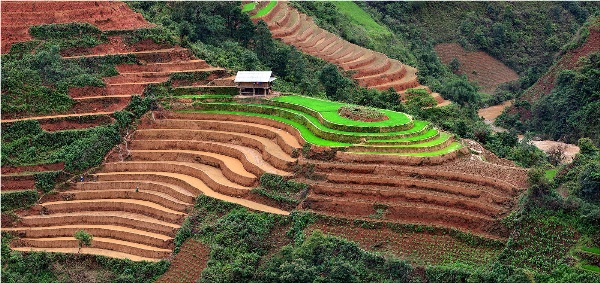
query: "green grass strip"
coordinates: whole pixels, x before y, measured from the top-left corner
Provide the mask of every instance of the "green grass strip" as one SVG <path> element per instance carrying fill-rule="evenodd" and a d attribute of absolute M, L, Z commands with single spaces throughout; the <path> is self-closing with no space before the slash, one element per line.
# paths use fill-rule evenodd
<path fill-rule="evenodd" d="M 391 31 L 387 28 L 380 25 L 365 11 L 359 7 L 356 3 L 349 1 L 332 1 L 331 3 L 336 6 L 339 11 L 343 14 L 347 15 L 351 21 L 365 28 L 370 35 L 384 35 L 388 36 L 391 35 Z"/>
<path fill-rule="evenodd" d="M 462 148 L 461 144 L 457 142 L 454 142 L 449 146 L 440 150 L 427 152 L 411 153 L 385 153 L 389 155 L 408 156 L 415 156 L 419 157 L 434 156 L 438 156 L 452 152 Z M 353 152 L 351 153 L 358 154 L 381 154 L 383 153 L 377 152 Z"/>
<path fill-rule="evenodd" d="M 350 146 L 350 143 L 345 143 L 333 141 L 326 140 L 321 138 L 317 136 L 305 126 L 301 124 L 294 121 L 288 119 L 270 115 L 264 114 L 255 113 L 247 112 L 225 111 L 213 110 L 215 111 L 185 110 L 176 112 L 193 112 L 206 113 L 225 114 L 229 114 L 247 116 L 252 116 L 265 118 L 281 122 L 289 125 L 299 130 L 303 138 L 309 143 L 320 146 L 337 147 L 341 147 Z"/>
<path fill-rule="evenodd" d="M 581 267 L 582 269 L 595 272 L 600 273 L 600 267 L 592 265 L 584 264 L 582 264 Z"/>
<path fill-rule="evenodd" d="M 545 173 L 545 178 L 548 180 L 553 180 L 556 175 L 558 170 L 556 169 L 549 169 L 551 170 L 546 170 Z"/>
<path fill-rule="evenodd" d="M 277 3 L 277 1 L 270 1 L 270 3 L 265 7 L 259 10 L 256 15 L 255 15 L 250 18 L 258 18 L 266 15 L 274 8 Z"/>
<path fill-rule="evenodd" d="M 393 147 L 394 148 L 414 148 L 425 147 L 434 146 L 440 144 L 444 142 L 448 139 L 451 138 L 452 135 L 442 132 L 441 132 L 439 136 L 435 139 L 426 142 L 414 144 L 404 145 L 380 145 L 379 146 L 389 148 Z M 372 145 L 373 149 L 378 147 L 378 145 Z"/>
<path fill-rule="evenodd" d="M 600 248 L 598 247 L 582 247 L 581 250 L 583 250 L 583 251 L 591 253 L 600 255 Z"/>
<path fill-rule="evenodd" d="M 316 111 L 320 113 L 324 119 L 336 124 L 352 126 L 385 127 L 405 125 L 412 120 L 404 113 L 381 109 L 376 109 L 385 115 L 390 119 L 376 122 L 369 122 L 352 120 L 341 116 L 337 113 L 340 107 L 350 105 L 347 104 L 303 96 L 291 95 L 289 96 L 282 96 L 274 98 L 271 100 L 281 102 L 294 104 L 306 107 Z"/>
<path fill-rule="evenodd" d="M 251 11 L 255 9 L 257 3 L 256 2 L 253 2 L 243 5 L 242 12 L 245 13 Z"/>
<path fill-rule="evenodd" d="M 368 140 L 367 143 L 387 143 L 391 144 L 401 142 L 417 141 L 429 138 L 434 136 L 438 134 L 438 130 L 434 129 L 429 129 L 427 132 L 421 135 L 405 138 L 396 139 L 382 140 Z M 423 122 L 421 121 L 414 121 L 417 122 Z"/>

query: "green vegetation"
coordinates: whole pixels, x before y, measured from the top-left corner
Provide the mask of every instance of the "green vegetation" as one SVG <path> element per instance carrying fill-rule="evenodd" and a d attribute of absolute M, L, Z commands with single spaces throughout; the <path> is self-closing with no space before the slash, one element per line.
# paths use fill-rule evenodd
<path fill-rule="evenodd" d="M 242 12 L 245 13 L 251 11 L 255 9 L 257 3 L 255 2 L 252 2 L 248 3 L 244 5 L 243 4 Z"/>
<path fill-rule="evenodd" d="M 549 180 L 553 180 L 556 175 L 558 171 L 558 169 L 550 169 L 545 171 L 545 177 Z"/>
<path fill-rule="evenodd" d="M 600 248 L 596 247 L 582 247 L 581 249 L 584 251 L 596 254 L 600 254 Z"/>
<path fill-rule="evenodd" d="M 252 190 L 252 192 L 259 194 L 276 201 L 285 207 L 292 209 L 302 201 L 308 192 L 308 185 L 289 180 L 285 180 L 283 176 L 268 173 L 264 173 L 260 178 L 260 186 Z"/>
<path fill-rule="evenodd" d="M 61 49 L 77 47 L 92 47 L 107 41 L 107 36 L 98 28 L 88 23 L 63 23 L 61 24 L 50 24 L 30 27 L 29 31 L 33 38 L 45 41 L 43 45 L 58 45 Z"/>
<path fill-rule="evenodd" d="M 73 87 L 94 86 L 98 87 L 105 86 L 101 78 L 118 74 L 114 66 L 120 63 L 131 63 L 138 62 L 131 56 L 107 56 L 95 58 L 63 59 L 59 52 L 59 46 L 55 45 L 38 47 L 33 54 L 29 52 L 19 53 L 10 53 L 2 56 L 2 69 L 3 97 L 2 110 L 3 118 L 41 115 L 53 113 L 67 113 L 76 102 L 68 95 L 68 88 Z"/>
<path fill-rule="evenodd" d="M 140 262 L 91 255 L 38 252 L 30 252 L 24 253 L 11 250 L 9 244 L 12 239 L 10 235 L 2 232 L 2 282 L 13 282 L 17 283 L 40 282 L 56 283 L 61 282 L 117 282 L 148 283 L 153 282 L 169 268 L 170 263 L 166 261 L 161 261 L 154 263 L 144 261 Z"/>
<path fill-rule="evenodd" d="M 82 247 L 85 246 L 90 247 L 92 244 L 93 236 L 82 229 L 83 230 L 79 230 L 74 234 L 74 238 L 77 239 L 78 243 L 78 253 L 80 252 Z"/>
<path fill-rule="evenodd" d="M 256 13 L 257 14 L 251 17 L 253 18 L 258 18 L 266 15 L 277 5 L 277 1 L 270 1 L 268 5 L 261 9 Z"/>
<path fill-rule="evenodd" d="M 540 99 L 531 103 L 525 100 L 517 101 L 514 106 L 524 111 L 512 111 L 511 114 L 505 112 L 498 119 L 498 124 L 521 131 L 531 131 L 545 138 L 556 140 L 563 140 L 569 143 L 574 143 L 581 137 L 590 137 L 596 145 L 600 145 L 600 126 L 597 121 L 596 117 L 600 117 L 600 101 L 598 97 L 598 87 L 597 83 L 600 79 L 598 71 L 600 67 L 600 53 L 596 52 L 580 60 L 580 67 L 574 70 L 563 70 L 557 76 L 554 88 L 550 94 L 544 96 Z M 521 117 L 521 112 L 531 113 L 531 116 Z"/>
<path fill-rule="evenodd" d="M 106 153 L 117 143 L 121 141 L 121 136 L 128 128 L 135 118 L 138 118 L 149 109 L 154 98 L 149 95 L 144 98 L 134 97 L 125 111 L 118 111 L 113 114 L 115 120 L 112 124 L 77 130 L 68 130 L 51 132 L 43 131 L 37 120 L 28 120 L 9 123 L 2 123 L 2 166 L 18 166 L 64 162 L 66 172 L 75 173 L 100 164 Z M 36 187 L 46 192 L 52 188 L 62 171 L 40 173 L 36 175 Z"/>
<path fill-rule="evenodd" d="M 281 96 L 272 99 L 275 101 L 282 102 L 308 108 L 317 112 L 325 119 L 333 123 L 351 126 L 370 126 L 374 127 L 397 126 L 404 125 L 410 122 L 410 118 L 406 115 L 402 113 L 381 109 L 380 111 L 386 115 L 389 119 L 387 120 L 375 122 L 369 122 L 357 121 L 346 118 L 339 115 L 338 110 L 341 107 L 346 106 L 346 104 L 302 96 L 289 95 L 287 96 Z"/>
<path fill-rule="evenodd" d="M 483 50 L 518 72 L 521 77 L 522 90 L 533 84 L 553 62 L 553 57 L 571 37 L 590 15 L 599 10 L 598 6 L 591 3 L 578 2 L 568 3 L 549 2 L 543 3 L 481 2 L 460 3 L 444 2 L 419 3 L 367 2 L 372 9 L 367 9 L 398 34 L 407 34 L 414 30 L 434 43 L 458 42 L 469 50 Z"/>
<path fill-rule="evenodd" d="M 29 207 L 37 202 L 38 198 L 38 192 L 34 190 L 25 190 L 27 191 L 4 192 L 1 193 L 1 200 L 2 198 L 1 207 L 1 211 L 4 212 L 10 211 L 19 208 L 24 208 Z"/>
<path fill-rule="evenodd" d="M 340 13 L 348 16 L 352 22 L 364 28 L 368 34 L 372 35 L 381 36 L 391 36 L 391 31 L 386 27 L 379 24 L 365 11 L 358 6 L 355 2 L 347 1 L 335 1 L 331 3 L 336 6 Z"/>

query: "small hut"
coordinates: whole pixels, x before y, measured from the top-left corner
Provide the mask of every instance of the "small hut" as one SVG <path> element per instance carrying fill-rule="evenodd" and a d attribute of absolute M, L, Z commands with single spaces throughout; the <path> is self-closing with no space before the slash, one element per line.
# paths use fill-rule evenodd
<path fill-rule="evenodd" d="M 272 71 L 238 71 L 234 81 L 236 85 L 239 90 L 239 95 L 267 95 L 271 93 L 272 82 L 277 78 L 272 77 Z"/>

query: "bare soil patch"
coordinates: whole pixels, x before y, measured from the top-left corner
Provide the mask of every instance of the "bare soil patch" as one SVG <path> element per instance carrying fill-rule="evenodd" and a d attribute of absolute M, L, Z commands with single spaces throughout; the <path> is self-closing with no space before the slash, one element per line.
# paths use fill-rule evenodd
<path fill-rule="evenodd" d="M 568 163 L 572 162 L 576 154 L 579 153 L 580 149 L 577 145 L 555 141 L 549 140 L 543 140 L 541 141 L 532 141 L 530 142 L 541 150 L 547 153 L 556 148 L 564 148 L 564 155 L 563 162 Z"/>
<path fill-rule="evenodd" d="M 483 87 L 482 92 L 492 94 L 499 84 L 516 80 L 519 78 L 517 73 L 501 62 L 482 51 L 471 52 L 466 50 L 456 43 L 445 43 L 436 45 L 434 49 L 438 54 L 444 64 L 449 64 L 451 60 L 455 58 L 461 63 L 458 73 L 467 75 L 468 79 L 476 82 Z"/>
<path fill-rule="evenodd" d="M 167 272 L 156 281 L 158 283 L 194 283 L 200 276 L 203 269 L 206 268 L 207 262 L 209 258 L 210 251 L 209 247 L 198 240 L 192 238 L 187 240 L 181 247 L 179 252 L 171 262 L 171 264 Z"/>
<path fill-rule="evenodd" d="M 42 164 L 27 166 L 2 166 L 1 169 L 1 173 L 4 174 L 12 174 L 24 172 L 33 172 L 54 171 L 63 170 L 64 168 L 64 164 L 65 163 L 62 162 L 58 163 L 46 164 Z"/>
<path fill-rule="evenodd" d="M 81 129 L 93 127 L 110 124 L 114 121 L 110 116 L 102 115 L 90 120 L 86 120 L 82 122 L 71 120 L 62 119 L 58 120 L 44 120 L 40 121 L 40 125 L 43 130 L 48 131 L 55 131 L 77 129 Z"/>
<path fill-rule="evenodd" d="M 500 253 L 500 249 L 472 246 L 465 243 L 441 232 L 437 233 L 431 232 L 400 232 L 394 231 L 388 228 L 381 228 L 371 229 L 352 226 L 341 226 L 328 225 L 320 223 L 309 226 L 309 231 L 320 230 L 328 234 L 349 239 L 359 244 L 361 248 L 372 251 L 396 256 L 406 260 L 412 264 L 421 265 L 434 265 L 448 263 L 452 263 L 456 261 L 471 262 L 477 264 L 485 264 L 489 262 Z"/>

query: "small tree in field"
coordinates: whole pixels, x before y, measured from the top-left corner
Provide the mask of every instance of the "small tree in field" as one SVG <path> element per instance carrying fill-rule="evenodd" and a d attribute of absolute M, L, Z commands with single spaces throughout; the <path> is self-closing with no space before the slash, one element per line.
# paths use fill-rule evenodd
<path fill-rule="evenodd" d="M 92 242 L 93 236 L 82 229 L 82 230 L 77 231 L 74 235 L 74 236 L 78 241 L 78 247 L 79 245 L 78 254 L 84 245 L 88 247 L 92 245 Z"/>

